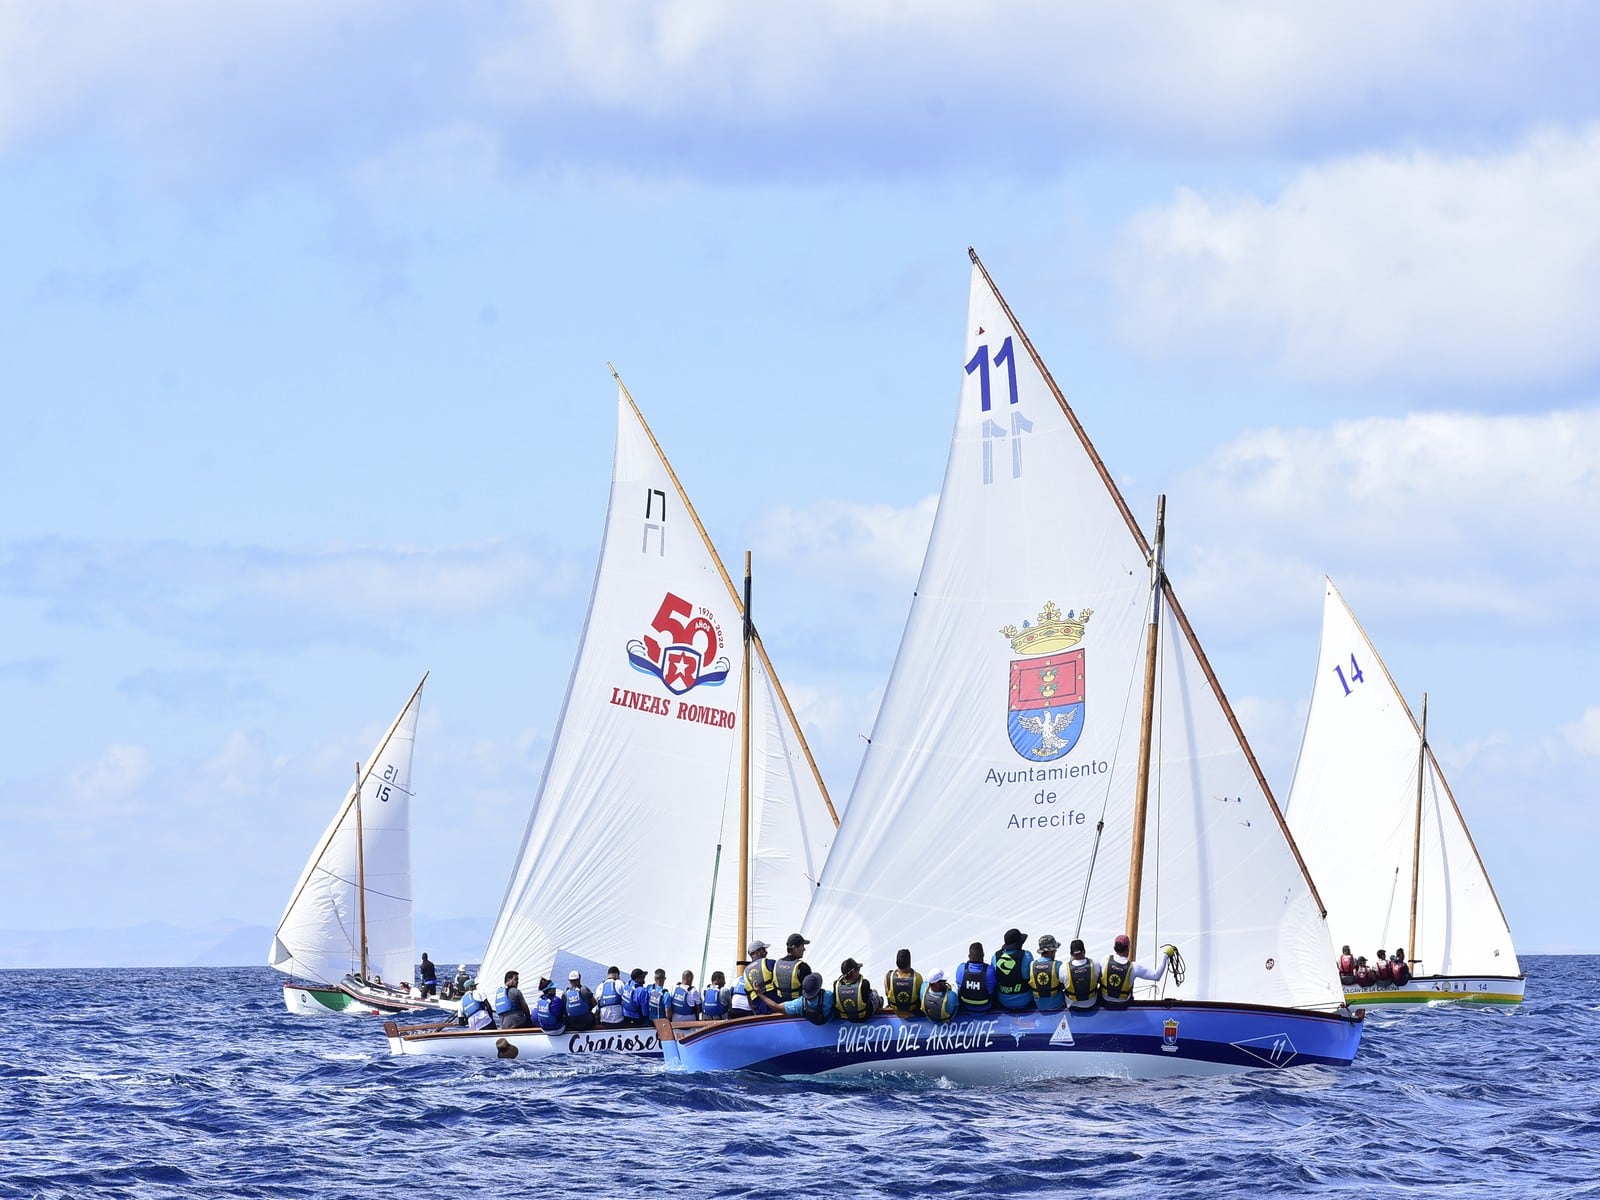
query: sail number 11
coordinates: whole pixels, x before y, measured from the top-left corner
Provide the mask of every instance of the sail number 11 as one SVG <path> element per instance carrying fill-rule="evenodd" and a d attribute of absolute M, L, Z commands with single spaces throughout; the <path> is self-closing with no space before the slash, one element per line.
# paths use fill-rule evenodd
<path fill-rule="evenodd" d="M 1022 473 L 1021 436 L 1032 431 L 1032 422 L 1019 411 L 1013 411 L 1008 427 L 989 417 L 983 421 L 983 483 L 993 483 L 993 449 L 995 440 L 1010 440 L 1012 478 L 1020 478 Z M 965 366 L 968 376 L 976 372 L 979 378 L 980 408 L 983 413 L 991 413 L 993 401 L 991 390 L 989 346 L 981 344 Z M 1005 366 L 1010 406 L 1019 404 L 1019 397 L 1015 356 L 1011 337 L 1007 336 L 991 360 L 996 368 Z"/>
<path fill-rule="evenodd" d="M 1364 675 L 1354 655 L 1352 653 L 1349 666 L 1350 672 L 1348 680 L 1342 666 L 1336 665 L 1332 668 L 1343 689 L 1343 694 L 1347 696 L 1351 694 L 1352 689 L 1351 685 L 1364 682 Z"/>

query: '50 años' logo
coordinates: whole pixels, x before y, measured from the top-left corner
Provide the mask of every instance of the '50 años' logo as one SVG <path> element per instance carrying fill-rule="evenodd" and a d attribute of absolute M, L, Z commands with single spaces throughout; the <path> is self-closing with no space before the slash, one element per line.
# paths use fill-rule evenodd
<path fill-rule="evenodd" d="M 728 658 L 717 656 L 723 640 L 720 628 L 710 610 L 702 607 L 698 611 L 688 602 L 668 591 L 650 624 L 651 633 L 627 643 L 630 666 L 658 679 L 674 694 L 681 695 L 700 685 L 715 686 L 725 681 L 730 669 Z"/>

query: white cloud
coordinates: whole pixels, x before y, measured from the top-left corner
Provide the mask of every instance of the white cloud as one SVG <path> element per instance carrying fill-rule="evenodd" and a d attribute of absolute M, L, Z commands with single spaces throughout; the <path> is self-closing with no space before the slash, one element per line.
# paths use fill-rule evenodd
<path fill-rule="evenodd" d="M 1134 217 L 1114 258 L 1123 333 L 1152 352 L 1262 361 L 1288 376 L 1321 381 L 1379 380 L 1470 385 L 1561 381 L 1600 365 L 1600 230 L 1600 125 L 1578 133 L 1540 133 L 1507 152 L 1474 156 L 1429 153 L 1371 154 L 1302 170 L 1270 200 L 1182 191 L 1172 203 Z"/>
<path fill-rule="evenodd" d="M 827 500 L 803 509 L 779 507 L 761 516 L 756 533 L 758 541 L 789 568 L 799 573 L 823 573 L 864 581 L 871 590 L 887 583 L 903 594 L 914 584 L 922 563 L 938 499 L 932 495 L 907 508 Z"/>
<path fill-rule="evenodd" d="M 43 537 L 0 545 L 0 594 L 44 599 L 57 617 L 94 623 L 113 615 L 147 631 L 185 641 L 231 645 L 275 646 L 332 640 L 385 641 L 398 638 L 407 618 L 459 619 L 513 611 L 578 588 L 584 573 L 575 563 L 543 557 L 525 544 L 508 541 L 433 548 L 336 546 L 318 550 L 201 546 L 172 542 L 98 542 Z"/>
<path fill-rule="evenodd" d="M 138 744 L 114 743 L 107 746 L 96 761 L 71 770 L 68 781 L 68 796 L 72 804 L 70 825 L 93 824 L 102 819 L 136 811 L 139 790 L 152 772 L 149 750 Z"/>
<path fill-rule="evenodd" d="M 1600 707 L 1589 706 L 1577 721 L 1562 727 L 1560 732 L 1565 741 L 1580 754 L 1600 758 Z"/>
<path fill-rule="evenodd" d="M 1574 634 L 1592 628 L 1600 616 L 1600 598 L 1590 584 L 1600 563 L 1600 533 L 1592 518 L 1600 509 L 1600 410 L 1495 417 L 1448 413 L 1342 422 L 1329 428 L 1271 429 L 1254 432 L 1225 445 L 1175 487 L 1186 541 L 1172 556 L 1185 562 L 1181 591 L 1191 606 L 1246 625 L 1271 613 L 1303 609 L 1305 596 L 1320 594 L 1320 578 L 1329 573 L 1347 594 L 1362 594 L 1368 607 L 1400 602 L 1448 623 L 1493 621 L 1494 628 Z"/>
<path fill-rule="evenodd" d="M 1586 82 L 1596 17 L 1586 5 L 1559 2 L 1519 9 L 1478 0 L 1288 7 L 1260 0 L 1194 5 L 1172 0 L 1108 7 L 1004 0 L 978 8 L 953 0 L 824 0 L 803 6 L 752 5 L 739 0 L 620 0 L 602 5 L 543 0 L 468 10 L 404 0 L 301 0 L 221 6 L 200 0 L 14 0 L 0 8 L 0 148 L 83 124 L 107 132 L 168 172 L 203 171 L 208 159 L 260 173 L 330 158 L 346 166 L 439 136 L 465 137 L 475 162 L 500 158 L 619 167 L 632 172 L 828 177 L 973 167 L 975 162 L 1055 173 L 1078 152 L 1143 147 L 1221 152 L 1426 140 L 1465 129 L 1508 137 L 1533 120 L 1576 120 L 1592 100 Z"/>

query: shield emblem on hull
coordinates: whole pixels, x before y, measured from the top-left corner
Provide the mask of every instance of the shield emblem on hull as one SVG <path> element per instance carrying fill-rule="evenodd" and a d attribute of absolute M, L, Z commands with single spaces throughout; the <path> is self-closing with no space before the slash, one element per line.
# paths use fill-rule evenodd
<path fill-rule="evenodd" d="M 1085 710 L 1084 650 L 1080 649 L 1011 661 L 1008 721 L 1008 734 L 1016 753 L 1031 762 L 1047 762 L 1060 758 L 1072 750 L 1081 735 Z"/>

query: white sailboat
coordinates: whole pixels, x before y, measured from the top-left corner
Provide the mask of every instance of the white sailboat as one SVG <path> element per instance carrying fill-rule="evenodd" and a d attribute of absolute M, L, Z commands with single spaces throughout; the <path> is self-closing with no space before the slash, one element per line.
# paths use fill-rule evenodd
<path fill-rule="evenodd" d="M 1368 1006 L 1413 1006 L 1441 1001 L 1510 1006 L 1522 1002 L 1525 984 L 1507 922 L 1464 819 L 1427 740 L 1425 696 L 1419 725 L 1372 643 L 1331 580 L 1326 580 L 1322 631 L 1315 682 L 1286 815 L 1328 908 L 1329 928 L 1336 946 L 1399 948 L 1409 954 L 1411 979 L 1401 986 L 1344 985 L 1348 1001 Z"/>
<path fill-rule="evenodd" d="M 411 766 L 416 725 L 425 676 L 371 754 L 364 769 L 357 763 L 355 781 L 316 845 L 294 889 L 270 946 L 268 964 L 289 976 L 283 986 L 286 1008 L 297 1013 L 391 1014 L 432 1007 L 413 987 L 413 940 L 410 853 Z"/>
<path fill-rule="evenodd" d="M 762 1017 L 691 1030 L 658 1024 L 669 1069 L 745 1069 L 787 1076 L 909 1071 L 975 1081 L 1082 1075 L 1161 1076 L 1350 1062 L 1362 1027 L 1344 1004 L 1319 903 L 1265 782 L 1163 573 L 1159 530 L 1152 550 L 1071 410 L 974 253 L 959 412 L 933 531 L 902 642 L 854 790 L 805 924 L 812 960 L 855 957 L 874 978 L 906 947 L 923 972 L 962 964 L 974 939 L 996 950 L 1007 927 L 1084 941 L 1101 956 L 1125 930 L 1149 958 L 1171 942 L 1187 963 L 1186 979 L 1141 986 L 1129 1007 L 1082 1012 L 992 1011 L 942 1024 L 887 1015 L 818 1025 L 800 1017 Z"/>
<path fill-rule="evenodd" d="M 519 970 L 532 1002 L 531 982 L 540 976 L 564 982 L 572 968 L 593 988 L 609 968 L 665 968 L 674 983 L 686 967 L 703 983 L 711 969 L 724 968 L 731 984 L 748 935 L 780 936 L 799 926 L 838 822 L 800 729 L 758 635 L 751 629 L 746 653 L 741 599 L 672 469 L 619 377 L 616 447 L 607 520 L 587 618 L 561 714 L 517 859 L 477 977 L 488 991 L 498 986 L 509 968 Z M 661 1054 L 651 1028 L 548 1035 L 537 1029 L 507 1031 L 398 1026 L 385 1026 L 393 1053 L 516 1056 L 598 1052 Z"/>

